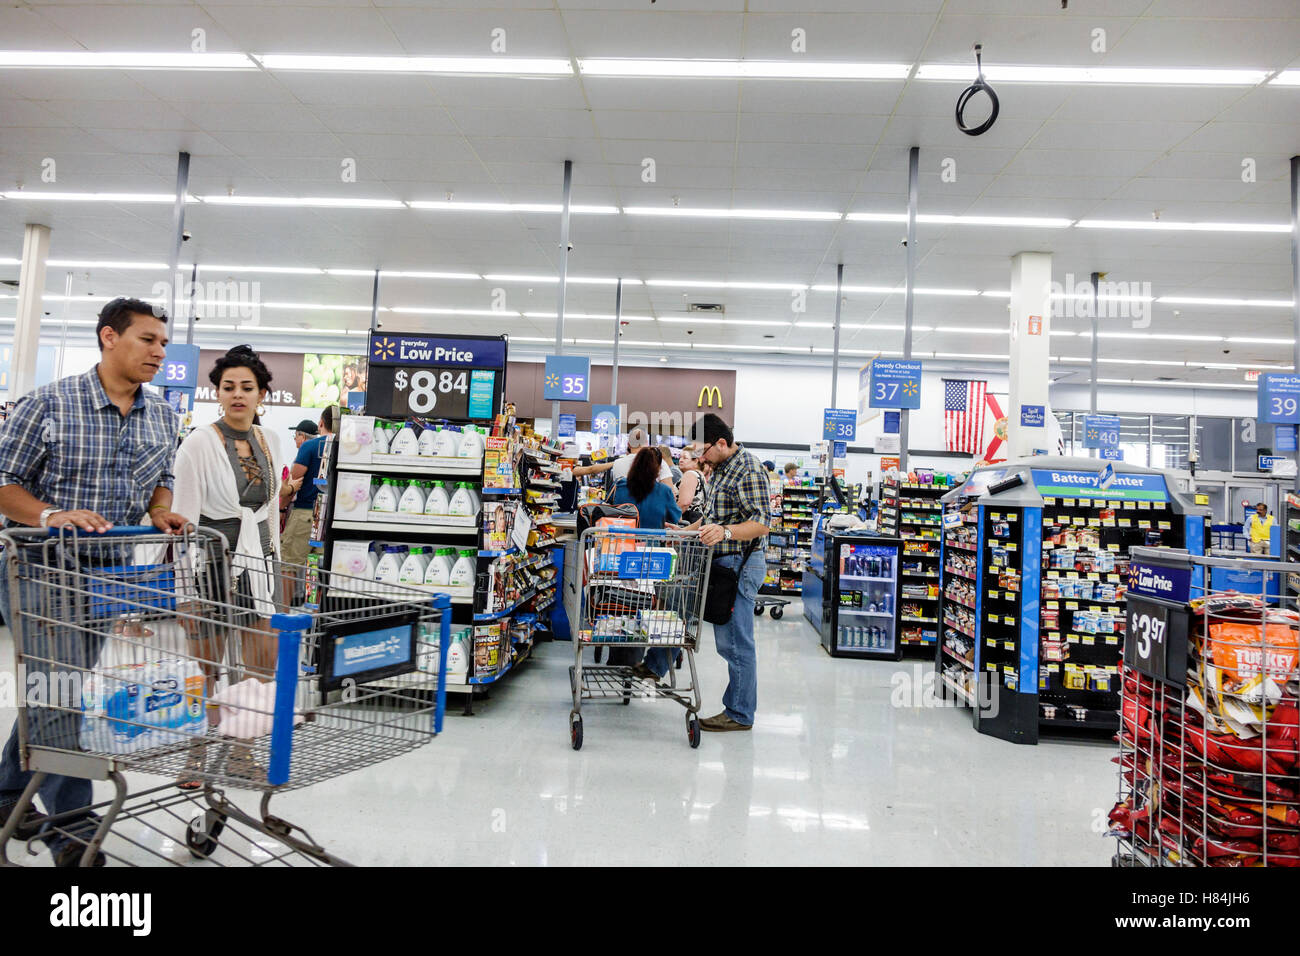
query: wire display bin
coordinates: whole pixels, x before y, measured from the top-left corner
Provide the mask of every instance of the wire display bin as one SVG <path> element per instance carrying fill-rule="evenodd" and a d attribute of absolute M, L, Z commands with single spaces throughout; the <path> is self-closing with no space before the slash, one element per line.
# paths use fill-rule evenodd
<path fill-rule="evenodd" d="M 1297 669 L 1300 627 L 1295 595 L 1278 595 L 1266 585 L 1273 573 L 1300 571 L 1300 566 L 1273 561 L 1192 556 L 1134 548 L 1133 564 L 1149 569 L 1146 582 L 1173 593 L 1168 600 L 1129 591 L 1119 741 L 1119 795 L 1110 815 L 1110 834 L 1118 838 L 1116 866 L 1300 866 L 1300 673 Z"/>
<path fill-rule="evenodd" d="M 583 747 L 582 701 L 604 699 L 629 704 L 634 697 L 672 699 L 686 708 L 687 739 L 693 748 L 699 745 L 701 733 L 698 714 L 702 702 L 693 654 L 698 642 L 710 566 L 710 549 L 693 533 L 639 529 L 589 528 L 580 535 L 583 593 L 578 639 L 575 643 L 575 664 L 570 670 L 572 701 L 570 731 L 573 750 Z M 660 682 L 637 677 L 632 666 L 584 664 L 584 653 L 590 647 L 667 649 L 674 658 L 679 651 L 685 657 L 690 684 L 678 685 L 677 667 L 671 666 Z"/>
<path fill-rule="evenodd" d="M 82 846 L 81 863 L 184 863 L 199 860 L 248 864 L 341 865 L 302 828 L 270 814 L 270 798 L 394 758 L 429 743 L 442 730 L 450 609 L 447 598 L 310 569 L 318 601 L 305 613 L 291 613 L 268 587 L 258 594 L 256 574 L 266 583 L 305 570 L 261 557 L 233 573 L 224 537 L 199 528 L 175 537 L 149 528 L 115 528 L 102 535 L 15 528 L 0 534 L 8 560 L 7 582 L 19 685 L 27 689 L 17 714 L 23 766 L 34 774 L 19 804 L 0 833 L 0 863 L 8 863 L 15 839 L 34 854 L 37 841 Z M 47 818 L 37 834 L 23 816 L 48 773 L 112 782 L 113 798 L 91 807 Z M 261 793 L 259 812 L 244 812 L 226 794 L 228 789 Z M 165 784 L 131 792 L 126 772 L 165 778 Z"/>

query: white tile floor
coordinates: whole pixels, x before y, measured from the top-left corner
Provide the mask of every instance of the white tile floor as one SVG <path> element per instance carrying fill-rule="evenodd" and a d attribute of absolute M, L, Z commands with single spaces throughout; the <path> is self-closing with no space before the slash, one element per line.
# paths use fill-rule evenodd
<path fill-rule="evenodd" d="M 966 710 L 892 705 L 894 675 L 929 670 L 929 662 L 903 660 L 901 664 L 830 659 L 793 606 L 789 618 L 758 623 L 760 675 L 759 713 L 752 733 L 706 734 L 698 750 L 688 748 L 682 708 L 667 701 L 588 705 L 583 750 L 572 751 L 567 730 L 569 643 L 549 644 L 501 685 L 471 718 L 462 717 L 452 697 L 444 735 L 422 750 L 372 769 L 273 800 L 274 812 L 305 827 L 335 854 L 354 863 L 392 865 L 465 864 L 537 865 L 644 864 L 1108 865 L 1113 845 L 1095 830 L 1115 793 L 1111 745 L 1054 740 L 1022 748 L 974 733 Z M 705 716 L 717 712 L 726 671 L 710 639 L 697 658 L 705 691 Z M 0 639 L 0 662 L 13 667 L 7 632 Z M 7 733 L 14 712 L 0 709 L 0 729 Z"/>

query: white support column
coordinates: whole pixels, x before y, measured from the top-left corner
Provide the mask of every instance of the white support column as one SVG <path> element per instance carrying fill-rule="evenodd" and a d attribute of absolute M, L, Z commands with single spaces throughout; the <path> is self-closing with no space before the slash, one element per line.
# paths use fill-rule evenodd
<path fill-rule="evenodd" d="M 1022 252 L 1012 258 L 1010 316 L 1010 349 L 1008 427 L 1008 458 L 1028 457 L 1038 450 L 1054 453 L 1048 444 L 1046 421 L 1048 411 L 1051 299 L 1051 253 Z M 1042 426 L 1025 426 L 1020 423 L 1028 405 L 1030 415 L 1038 416 L 1041 411 Z"/>
<path fill-rule="evenodd" d="M 46 266 L 50 242 L 50 227 L 29 222 L 25 227 L 22 259 L 19 276 L 19 284 L 10 385 L 8 392 L 9 400 L 14 400 L 34 390 L 46 276 Z"/>

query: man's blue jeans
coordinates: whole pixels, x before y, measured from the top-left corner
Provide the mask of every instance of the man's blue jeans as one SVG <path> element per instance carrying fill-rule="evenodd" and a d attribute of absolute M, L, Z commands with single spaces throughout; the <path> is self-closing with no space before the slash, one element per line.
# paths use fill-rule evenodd
<path fill-rule="evenodd" d="M 76 810 L 91 805 L 93 798 L 93 785 L 89 779 L 49 774 L 37 792 L 47 814 L 56 815 Z M 34 707 L 27 710 L 29 743 L 46 742 L 64 748 L 74 749 L 79 718 L 65 711 Z M 17 802 L 31 779 L 31 772 L 23 770 L 19 745 L 17 720 L 15 722 L 0 759 L 0 806 Z M 102 641 L 87 639 L 59 642 L 62 647 L 75 650 L 84 659 L 62 662 L 84 672 L 95 666 Z M 7 558 L 0 556 L 0 611 L 6 624 L 13 628 L 10 602 Z M 28 677 L 39 670 L 50 670 L 50 664 L 28 662 Z M 20 682 L 16 688 L 20 694 L 26 694 L 26 685 Z"/>

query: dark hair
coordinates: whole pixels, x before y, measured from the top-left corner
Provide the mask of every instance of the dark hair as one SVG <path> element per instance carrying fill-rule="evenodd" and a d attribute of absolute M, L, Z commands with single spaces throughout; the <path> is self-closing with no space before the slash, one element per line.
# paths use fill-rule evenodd
<path fill-rule="evenodd" d="M 798 465 L 794 462 L 787 462 L 783 469 L 785 473 L 789 473 L 798 470 Z"/>
<path fill-rule="evenodd" d="M 720 440 L 725 440 L 730 446 L 735 444 L 733 431 L 721 417 L 713 413 L 706 413 L 697 423 L 693 431 L 694 440 L 705 445 L 711 445 Z"/>
<path fill-rule="evenodd" d="M 334 406 L 326 406 L 322 411 L 320 418 L 320 424 L 331 433 L 335 431 L 334 422 Z"/>
<path fill-rule="evenodd" d="M 246 368 L 253 372 L 260 390 L 267 390 L 272 380 L 272 375 L 257 353 L 248 345 L 240 345 L 232 348 L 215 363 L 209 375 L 210 380 L 214 388 L 219 388 L 222 376 L 226 370 L 237 368 Z"/>
<path fill-rule="evenodd" d="M 654 490 L 654 486 L 658 479 L 662 463 L 661 455 L 655 448 L 647 446 L 638 451 L 630 467 L 626 481 L 629 492 L 636 501 L 641 502 Z"/>
<path fill-rule="evenodd" d="M 97 346 L 102 351 L 104 346 L 100 332 L 105 328 L 112 328 L 118 336 L 124 334 L 133 322 L 135 315 L 147 316 L 166 322 L 166 315 L 162 307 L 157 308 L 142 300 L 134 298 L 119 297 L 105 304 L 99 313 L 96 331 Z"/>
<path fill-rule="evenodd" d="M 775 465 L 774 461 L 770 460 L 765 460 L 761 463 L 765 469 L 769 471 L 775 471 Z"/>

